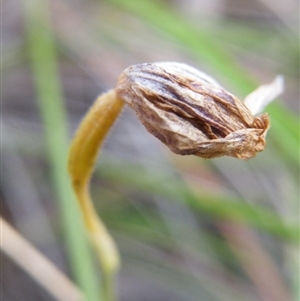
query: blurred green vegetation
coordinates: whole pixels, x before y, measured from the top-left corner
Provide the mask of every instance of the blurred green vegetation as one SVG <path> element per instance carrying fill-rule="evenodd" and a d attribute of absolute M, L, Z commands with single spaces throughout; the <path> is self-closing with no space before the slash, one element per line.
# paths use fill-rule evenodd
<path fill-rule="evenodd" d="M 90 105 L 98 94 L 113 86 L 120 72 L 128 65 L 147 61 L 176 60 L 189 63 L 209 73 L 242 98 L 264 81 L 268 82 L 280 72 L 286 79 L 286 93 L 267 108 L 272 124 L 267 138 L 268 148 L 249 162 L 226 158 L 207 160 L 173 155 L 143 130 L 131 112 L 126 109 L 114 128 L 100 156 L 92 183 L 92 191 L 96 206 L 116 240 L 123 260 L 120 278 L 120 300 L 210 300 L 214 301 L 289 300 L 298 299 L 299 271 L 298 267 L 299 221 L 299 117 L 297 109 L 299 70 L 299 46 L 297 33 L 282 22 L 288 15 L 278 16 L 265 7 L 267 18 L 247 19 L 226 15 L 226 0 L 212 18 L 211 11 L 204 12 L 198 17 L 180 9 L 180 1 L 117 0 L 95 1 L 39 1 L 27 0 L 22 7 L 6 4 L 7 18 L 4 22 L 10 29 L 4 39 L 3 58 L 3 129 L 1 151 L 3 155 L 2 190 L 5 209 L 2 214 L 13 222 L 25 236 L 45 250 L 49 250 L 49 233 L 34 234 L 48 218 L 57 241 L 54 246 L 64 254 L 55 263 L 64 262 L 64 269 L 92 301 L 100 300 L 97 284 L 100 272 L 95 265 L 84 235 L 77 206 L 69 186 L 66 165 L 68 146 L 72 134 Z M 41 206 L 47 208 L 47 214 L 30 210 L 30 194 L 23 178 L 15 184 L 19 172 L 13 170 L 10 158 L 11 148 L 16 149 L 16 156 L 24 161 L 24 167 L 17 165 L 33 183 L 33 191 L 39 197 Z M 9 300 L 32 300 L 34 295 L 18 282 L 21 295 L 12 297 L 12 277 L 6 277 L 5 290 Z M 49 296 L 41 294 L 43 300 L 51 300 Z M 20 190 L 21 198 L 12 193 Z M 30 218 L 37 223 L 30 227 Z"/>
<path fill-rule="evenodd" d="M 51 171 L 51 178 L 59 201 L 61 222 L 64 228 L 64 235 L 69 258 L 72 270 L 77 281 L 84 291 L 88 300 L 101 300 L 101 296 L 100 291 L 98 291 L 93 263 L 79 209 L 76 199 L 72 191 L 69 178 L 67 171 L 67 163 L 69 143 L 68 134 L 68 124 L 63 95 L 59 77 L 57 57 L 57 50 L 54 41 L 49 13 L 49 5 L 47 0 L 41 2 L 40 1 L 26 1 L 24 6 L 26 14 L 28 50 L 31 61 L 36 90 L 37 99 L 39 103 L 39 109 L 45 133 L 45 140 L 48 158 Z"/>

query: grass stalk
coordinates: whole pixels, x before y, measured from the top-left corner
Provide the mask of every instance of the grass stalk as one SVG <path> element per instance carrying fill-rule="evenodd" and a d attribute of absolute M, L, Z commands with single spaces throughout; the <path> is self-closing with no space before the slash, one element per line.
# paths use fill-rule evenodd
<path fill-rule="evenodd" d="M 1 251 L 5 253 L 9 257 L 20 267 L 47 291 L 58 301 L 84 301 L 85 299 L 80 290 L 51 262 L 38 250 L 26 240 L 16 231 L 0 216 L 1 234 Z M 33 261 L 36 264 L 32 264 Z"/>
<path fill-rule="evenodd" d="M 66 168 L 68 151 L 68 138 L 66 114 L 57 65 L 57 52 L 55 46 L 54 39 L 52 35 L 48 1 L 28 0 L 23 2 L 24 4 L 25 17 L 27 28 L 27 35 L 28 49 L 31 61 L 39 108 L 45 132 L 45 139 L 52 179 L 60 209 L 68 256 L 72 272 L 74 277 L 86 296 L 87 300 L 102 300 L 96 281 L 95 271 L 93 266 L 91 252 L 89 248 L 82 223 L 79 209 L 72 191 Z"/>

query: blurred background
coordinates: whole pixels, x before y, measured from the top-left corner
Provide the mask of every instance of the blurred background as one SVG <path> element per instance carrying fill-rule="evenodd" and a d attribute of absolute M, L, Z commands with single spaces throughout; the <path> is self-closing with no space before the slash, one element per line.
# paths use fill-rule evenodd
<path fill-rule="evenodd" d="M 165 61 L 184 62 L 210 74 L 228 90 L 242 99 L 259 85 L 271 82 L 276 75 L 281 74 L 285 76 L 285 93 L 267 108 L 272 124 L 268 134 L 266 150 L 247 162 L 227 157 L 207 161 L 196 157 L 183 157 L 175 155 L 146 131 L 129 108 L 125 109 L 107 139 L 98 161 L 91 185 L 92 196 L 97 210 L 115 239 L 122 257 L 122 264 L 118 286 L 119 301 L 268 301 L 299 300 L 299 33 L 299 2 L 295 0 L 243 0 L 155 0 L 86 0 L 11 0 L 2 2 L 2 66 L 1 195 L 1 216 L 7 221 L 75 283 L 91 301 L 98 300 L 101 272 L 86 241 L 75 200 L 72 194 L 66 169 L 68 146 L 82 118 L 97 96 L 113 87 L 120 73 L 129 65 L 146 62 Z M 1 296 L 3 301 L 56 300 L 6 255 L 1 253 Z"/>

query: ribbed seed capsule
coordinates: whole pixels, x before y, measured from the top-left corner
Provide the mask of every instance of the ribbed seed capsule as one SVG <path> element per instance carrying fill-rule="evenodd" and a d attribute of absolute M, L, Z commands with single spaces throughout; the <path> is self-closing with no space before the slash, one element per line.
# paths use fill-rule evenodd
<path fill-rule="evenodd" d="M 270 124 L 268 115 L 265 113 L 259 116 L 254 116 L 245 104 L 236 97 L 224 89 L 211 77 L 187 65 L 178 63 L 154 63 L 134 65 L 128 68 L 120 75 L 116 87 L 116 92 L 136 113 L 138 117 L 147 130 L 170 148 L 174 153 L 184 155 L 194 155 L 206 158 L 220 157 L 225 155 L 244 159 L 250 158 L 265 148 L 265 137 Z"/>

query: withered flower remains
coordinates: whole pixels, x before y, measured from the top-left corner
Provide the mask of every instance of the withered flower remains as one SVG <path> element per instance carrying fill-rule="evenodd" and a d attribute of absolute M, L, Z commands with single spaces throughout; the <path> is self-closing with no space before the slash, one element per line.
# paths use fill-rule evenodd
<path fill-rule="evenodd" d="M 173 152 L 183 155 L 194 155 L 206 158 L 220 157 L 225 155 L 245 159 L 255 156 L 256 152 L 262 151 L 265 147 L 265 138 L 270 122 L 267 113 L 256 116 L 266 105 L 283 91 L 283 78 L 277 77 L 271 84 L 262 86 L 247 96 L 244 103 L 220 86 L 212 77 L 184 64 L 166 63 L 142 64 L 129 67 L 121 74 L 115 88 L 99 96 L 82 121 L 72 142 L 69 153 L 68 166 L 73 188 L 84 219 L 86 229 L 95 248 L 103 273 L 103 295 L 110 299 L 114 299 L 113 287 L 119 265 L 119 257 L 117 249 L 105 226 L 97 214 L 90 197 L 89 188 L 90 180 L 97 157 L 98 151 L 102 144 L 106 135 L 126 103 L 135 111 L 146 129 L 169 147 Z"/>
<path fill-rule="evenodd" d="M 262 86 L 248 96 L 244 103 L 221 86 L 211 77 L 187 65 L 178 63 L 155 63 L 134 65 L 126 69 L 121 75 L 116 86 L 116 91 L 119 97 L 125 101 L 136 113 L 138 117 L 147 130 L 170 148 L 174 153 L 184 155 L 194 155 L 206 158 L 212 158 L 226 155 L 242 159 L 248 159 L 264 149 L 266 144 L 265 139 L 270 123 L 267 112 L 254 117 L 258 111 L 282 92 L 283 88 L 283 79 L 278 77 L 271 85 Z"/>

